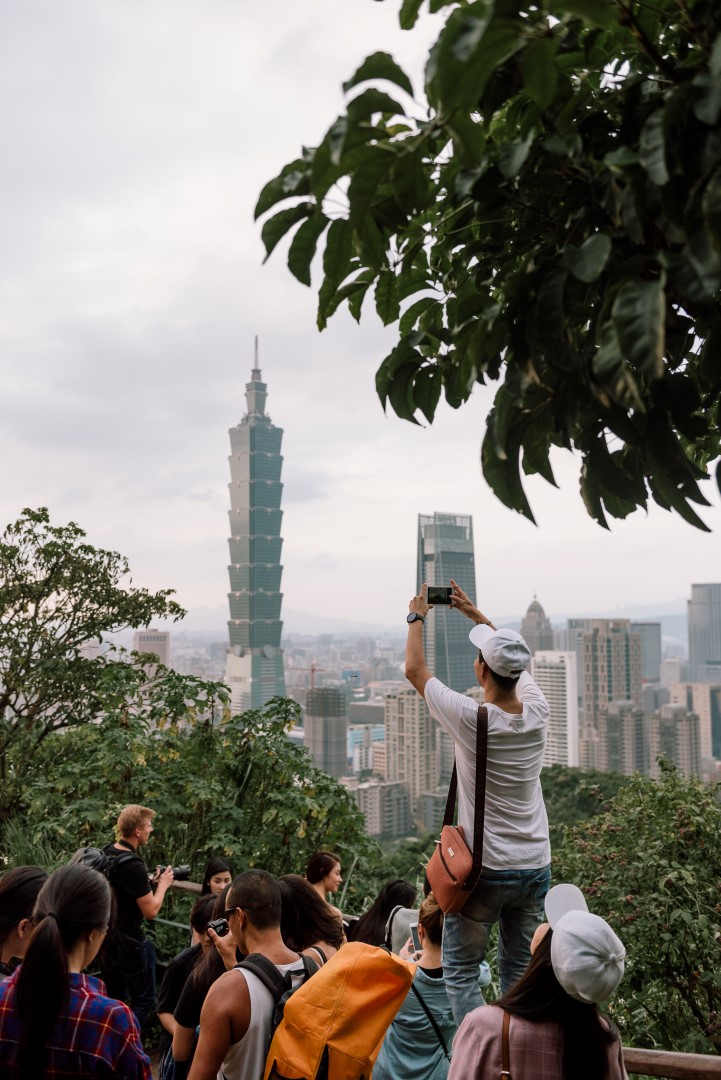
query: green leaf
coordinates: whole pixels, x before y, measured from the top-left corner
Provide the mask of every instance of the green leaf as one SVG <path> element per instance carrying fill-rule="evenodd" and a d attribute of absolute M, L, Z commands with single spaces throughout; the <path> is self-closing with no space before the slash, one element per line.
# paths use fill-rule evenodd
<path fill-rule="evenodd" d="M 413 388 L 413 399 L 415 404 L 421 411 L 429 424 L 432 423 L 440 397 L 442 386 L 441 373 L 437 365 L 427 365 L 420 369 L 415 378 Z"/>
<path fill-rule="evenodd" d="M 328 233 L 323 262 L 324 279 L 319 292 L 318 319 L 317 319 L 319 330 L 326 327 L 328 306 L 338 287 L 347 275 L 350 268 L 349 264 L 352 254 L 352 227 L 347 219 L 340 218 L 331 223 Z"/>
<path fill-rule="evenodd" d="M 366 266 L 378 270 L 387 264 L 385 240 L 372 216 L 367 215 L 355 234 L 357 239 L 356 248 L 359 252 L 361 260 Z"/>
<path fill-rule="evenodd" d="M 423 0 L 403 0 L 399 14 L 399 22 L 401 29 L 408 30 L 412 29 L 416 23 Z"/>
<path fill-rule="evenodd" d="M 266 255 L 264 261 L 266 261 L 278 243 L 289 230 L 294 225 L 299 221 L 310 216 L 316 209 L 315 204 L 311 202 L 304 202 L 292 207 L 281 211 L 264 223 L 261 233 L 261 237 L 266 249 Z"/>
<path fill-rule="evenodd" d="M 717 169 L 712 175 L 704 191 L 702 199 L 702 210 L 704 222 L 713 244 L 717 252 L 721 252 L 721 170 Z"/>
<path fill-rule="evenodd" d="M 579 247 L 568 246 L 564 252 L 565 262 L 572 274 L 579 280 L 585 283 L 596 281 L 601 274 L 606 264 L 612 248 L 611 240 L 606 234 L 596 233 L 591 236 Z"/>
<path fill-rule="evenodd" d="M 371 87 L 361 93 L 347 104 L 347 113 L 350 123 L 356 125 L 370 118 L 376 114 L 387 114 L 405 116 L 405 111 L 403 106 L 387 94 L 375 88 Z"/>
<path fill-rule="evenodd" d="M 356 228 L 360 225 L 367 214 L 377 192 L 379 184 L 394 163 L 394 159 L 392 155 L 376 147 L 367 147 L 367 155 L 353 173 L 348 190 L 350 221 Z"/>
<path fill-rule="evenodd" d="M 534 39 L 524 50 L 521 56 L 520 65 L 524 86 L 529 96 L 542 110 L 547 108 L 554 99 L 558 83 L 558 70 L 555 64 L 556 50 L 555 41 L 550 36 Z"/>
<path fill-rule="evenodd" d="M 254 219 L 256 220 L 276 203 L 290 197 L 310 194 L 310 182 L 308 170 L 308 162 L 302 159 L 298 159 L 284 166 L 278 177 L 274 178 L 264 186 L 258 198 L 254 212 Z"/>
<path fill-rule="evenodd" d="M 346 93 L 355 86 L 363 82 L 378 79 L 384 79 L 397 85 L 413 97 L 413 87 L 407 75 L 393 59 L 390 54 L 379 51 L 367 57 L 349 80 L 343 84 L 343 89 Z"/>
<path fill-rule="evenodd" d="M 399 331 L 402 335 L 409 333 L 414 329 L 419 316 L 431 306 L 439 304 L 438 298 L 431 296 L 427 296 L 421 298 L 410 305 L 403 314 L 400 319 L 399 326 Z"/>
<path fill-rule="evenodd" d="M 495 428 L 497 409 L 495 404 L 487 419 L 486 433 L 481 447 L 481 464 L 484 477 L 498 498 L 508 507 L 520 513 L 534 524 L 536 524 L 521 481 L 519 467 L 519 456 L 520 438 L 516 428 L 509 429 L 509 436 L 503 448 L 498 446 Z"/>
<path fill-rule="evenodd" d="M 493 18 L 491 5 L 482 0 L 453 11 L 445 27 L 431 51 L 426 69 L 426 90 L 432 105 L 438 110 L 473 109 L 481 99 L 484 89 L 494 70 L 525 44 L 525 30 L 520 20 Z"/>
<path fill-rule="evenodd" d="M 383 268 L 379 275 L 375 291 L 375 304 L 379 316 L 385 325 L 397 321 L 399 316 L 399 303 L 396 276 L 389 268 Z"/>
<path fill-rule="evenodd" d="M 666 163 L 664 125 L 664 116 L 663 109 L 659 108 L 649 117 L 641 131 L 639 142 L 639 156 L 641 164 L 653 182 L 659 186 L 663 186 L 669 181 L 669 175 Z"/>
<path fill-rule="evenodd" d="M 588 460 L 584 458 L 581 470 L 580 481 L 580 490 L 583 501 L 589 514 L 593 518 L 605 529 L 609 529 L 608 523 L 605 516 L 597 484 L 589 469 Z"/>
<path fill-rule="evenodd" d="M 613 303 L 611 311 L 614 328 L 624 356 L 639 370 L 652 379 L 662 378 L 664 373 L 665 319 L 666 302 L 663 276 L 654 281 L 631 280 L 622 284 Z"/>
<path fill-rule="evenodd" d="M 526 160 L 535 136 L 535 131 L 531 130 L 524 140 L 502 143 L 498 149 L 498 166 L 503 176 L 507 179 L 511 179 L 517 176 Z"/>
<path fill-rule="evenodd" d="M 328 225 L 330 220 L 321 212 L 317 211 L 314 215 L 302 224 L 295 234 L 290 245 L 288 255 L 288 266 L 291 272 L 301 283 L 310 286 L 311 282 L 310 266 L 316 251 L 318 241 Z"/>
<path fill-rule="evenodd" d="M 549 13 L 559 18 L 567 14 L 578 16 L 586 23 L 605 29 L 611 26 L 617 17 L 617 10 L 612 0 L 550 0 L 547 6 Z"/>

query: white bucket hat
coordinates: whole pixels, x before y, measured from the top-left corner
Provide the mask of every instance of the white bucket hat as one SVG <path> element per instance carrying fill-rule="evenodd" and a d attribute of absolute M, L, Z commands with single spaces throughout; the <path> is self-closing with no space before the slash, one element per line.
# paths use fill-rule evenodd
<path fill-rule="evenodd" d="M 623 944 L 605 920 L 589 912 L 585 899 L 579 888 L 571 884 L 560 884 L 550 889 L 545 899 L 545 910 L 553 933 L 551 943 L 551 961 L 556 978 L 566 992 L 575 999 L 588 1003 L 598 1004 L 611 995 L 623 978 L 626 952 Z"/>

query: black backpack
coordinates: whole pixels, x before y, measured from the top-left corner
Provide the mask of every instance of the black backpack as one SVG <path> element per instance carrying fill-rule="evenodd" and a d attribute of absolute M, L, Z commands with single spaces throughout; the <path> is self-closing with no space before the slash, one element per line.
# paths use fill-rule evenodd
<path fill-rule="evenodd" d="M 258 953 L 251 953 L 236 965 L 237 968 L 250 970 L 255 974 L 272 994 L 275 1004 L 273 1016 L 271 1033 L 274 1033 L 283 1017 L 286 1002 L 299 987 L 318 971 L 320 966 L 307 956 L 301 954 L 304 969 L 303 980 L 294 988 L 292 984 L 292 976 L 290 972 L 281 973 L 275 965 L 265 955 Z"/>
<path fill-rule="evenodd" d="M 114 874 L 120 866 L 139 856 L 134 852 L 124 852 L 120 855 L 111 857 L 102 849 L 90 846 L 78 849 L 72 857 L 71 862 L 88 866 L 102 874 L 112 883 Z"/>

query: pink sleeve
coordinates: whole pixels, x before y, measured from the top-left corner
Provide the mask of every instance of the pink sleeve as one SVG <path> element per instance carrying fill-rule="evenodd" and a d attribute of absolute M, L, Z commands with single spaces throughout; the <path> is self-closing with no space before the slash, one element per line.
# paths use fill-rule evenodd
<path fill-rule="evenodd" d="M 490 1077 L 499 1076 L 501 1068 L 500 1015 L 499 1010 L 487 1006 L 476 1010 L 465 1017 L 453 1041 L 452 1060 L 448 1075 L 448 1080 L 486 1080 Z M 495 1022 L 498 1016 L 499 1023 Z"/>

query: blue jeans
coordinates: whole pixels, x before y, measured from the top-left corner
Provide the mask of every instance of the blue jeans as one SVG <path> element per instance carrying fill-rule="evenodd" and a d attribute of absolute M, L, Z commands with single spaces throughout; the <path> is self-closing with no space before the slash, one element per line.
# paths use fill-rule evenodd
<path fill-rule="evenodd" d="M 523 974 L 530 959 L 530 943 L 536 928 L 544 919 L 543 901 L 550 885 L 550 864 L 540 869 L 501 870 L 484 869 L 474 891 L 461 912 L 445 916 L 443 933 L 442 956 L 445 984 L 455 1021 L 459 1025 L 466 1014 L 485 1003 L 479 985 L 479 964 L 484 960 L 491 928 L 495 923 L 499 924 L 498 958 L 501 992 L 506 992 Z"/>

